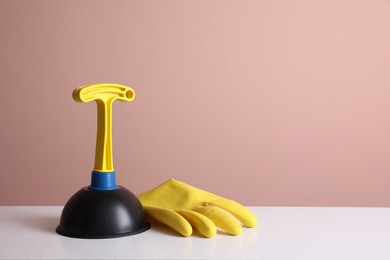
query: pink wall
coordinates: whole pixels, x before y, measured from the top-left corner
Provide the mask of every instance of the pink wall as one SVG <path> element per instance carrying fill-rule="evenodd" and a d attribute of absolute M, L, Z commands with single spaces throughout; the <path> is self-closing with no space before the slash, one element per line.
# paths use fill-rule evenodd
<path fill-rule="evenodd" d="M 289 1 L 107 1 L 2 1 L 0 5 L 0 73 L 1 77 L 0 114 L 1 124 L 0 147 L 1 176 L 0 205 L 63 205 L 76 190 L 88 184 L 93 164 L 96 129 L 96 105 L 75 103 L 71 96 L 72 89 L 82 85 L 99 82 L 114 82 L 132 86 L 138 95 L 133 103 L 114 103 L 114 161 L 119 183 L 136 193 L 146 190 L 172 177 L 249 205 L 370 206 L 390 206 L 390 0 Z"/>

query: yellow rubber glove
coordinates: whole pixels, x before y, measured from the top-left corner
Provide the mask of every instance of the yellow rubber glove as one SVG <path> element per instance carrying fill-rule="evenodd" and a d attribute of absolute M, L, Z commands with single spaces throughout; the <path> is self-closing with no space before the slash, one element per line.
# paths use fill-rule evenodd
<path fill-rule="evenodd" d="M 138 196 L 147 214 L 154 219 L 172 228 L 185 237 L 192 234 L 192 227 L 198 230 L 200 234 L 206 237 L 213 237 L 216 233 L 216 226 L 233 235 L 239 235 L 242 231 L 242 226 L 240 222 L 248 227 L 253 227 L 257 225 L 257 218 L 253 213 L 243 206 L 236 202 L 194 187 L 174 179 L 170 179 L 149 191 L 139 194 Z"/>

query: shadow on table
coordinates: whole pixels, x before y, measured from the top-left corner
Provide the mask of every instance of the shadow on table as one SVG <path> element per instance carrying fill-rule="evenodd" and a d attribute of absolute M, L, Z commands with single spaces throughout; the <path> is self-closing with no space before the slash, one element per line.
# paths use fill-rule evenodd
<path fill-rule="evenodd" d="M 60 217 L 53 217 L 43 216 L 41 217 L 37 217 L 27 218 L 23 220 L 22 224 L 30 228 L 31 228 L 45 232 L 55 233 L 56 231 L 55 230 L 59 223 L 60 219 Z"/>

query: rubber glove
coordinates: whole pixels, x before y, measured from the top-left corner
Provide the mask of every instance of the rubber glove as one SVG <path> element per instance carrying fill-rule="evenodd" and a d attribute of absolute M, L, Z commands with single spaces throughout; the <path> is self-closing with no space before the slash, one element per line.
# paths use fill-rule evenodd
<path fill-rule="evenodd" d="M 213 237 L 216 233 L 218 227 L 233 235 L 239 235 L 242 231 L 242 226 L 240 222 L 248 227 L 253 227 L 257 225 L 257 218 L 253 213 L 243 206 L 236 202 L 194 187 L 174 179 L 170 179 L 149 191 L 142 193 L 137 196 L 140 200 L 147 214 L 154 219 L 172 228 L 184 236 L 190 236 L 193 230 L 192 227 L 198 230 L 200 234 L 206 237 Z"/>

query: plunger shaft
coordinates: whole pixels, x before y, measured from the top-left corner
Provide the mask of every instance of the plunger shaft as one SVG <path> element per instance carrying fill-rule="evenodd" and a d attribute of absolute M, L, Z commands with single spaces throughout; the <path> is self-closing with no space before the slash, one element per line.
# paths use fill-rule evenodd
<path fill-rule="evenodd" d="M 114 172 L 112 150 L 112 104 L 114 100 L 129 102 L 135 98 L 135 93 L 133 89 L 123 85 L 111 83 L 100 83 L 98 84 L 91 84 L 80 87 L 74 90 L 73 95 L 74 100 L 80 102 L 87 102 L 95 100 L 97 104 L 98 115 L 97 118 L 97 133 L 95 157 L 94 171 L 99 172 Z"/>

